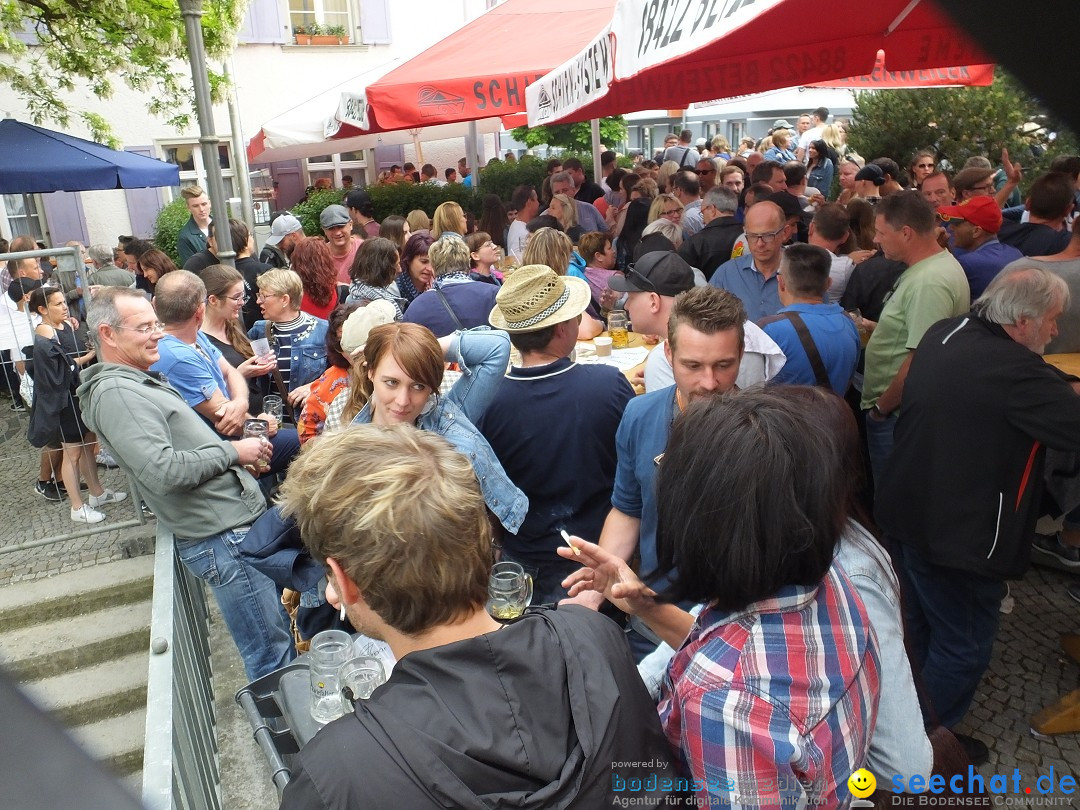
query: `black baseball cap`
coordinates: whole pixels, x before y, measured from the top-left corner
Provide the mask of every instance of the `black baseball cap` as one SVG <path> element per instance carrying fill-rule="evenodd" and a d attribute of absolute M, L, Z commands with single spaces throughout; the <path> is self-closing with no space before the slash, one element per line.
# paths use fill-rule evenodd
<path fill-rule="evenodd" d="M 693 271 L 690 265 L 675 252 L 653 252 L 642 255 L 624 275 L 616 275 L 609 278 L 608 287 L 619 292 L 653 292 L 660 295 L 673 297 L 694 287 L 695 283 Z"/>
<path fill-rule="evenodd" d="M 800 217 L 802 213 L 802 209 L 796 197 L 788 192 L 784 191 L 777 191 L 764 199 L 774 203 L 782 209 L 785 219 L 796 217 Z"/>
<path fill-rule="evenodd" d="M 353 189 L 346 194 L 345 199 L 345 207 L 357 210 L 364 216 L 370 217 L 374 215 L 374 205 L 368 192 L 362 189 Z"/>

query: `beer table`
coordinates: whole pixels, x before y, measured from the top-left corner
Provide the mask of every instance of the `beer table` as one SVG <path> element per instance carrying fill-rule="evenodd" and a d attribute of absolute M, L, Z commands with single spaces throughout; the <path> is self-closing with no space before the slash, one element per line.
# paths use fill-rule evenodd
<path fill-rule="evenodd" d="M 576 362 L 586 364 L 594 363 L 612 365 L 620 369 L 629 382 L 634 386 L 634 379 L 639 370 L 643 365 L 649 354 L 658 344 L 646 343 L 642 334 L 630 331 L 628 335 L 628 346 L 624 349 L 612 349 L 611 356 L 601 357 L 596 354 L 594 340 L 578 341 L 576 349 Z M 635 385 L 635 392 L 639 394 L 644 393 L 644 388 Z M 602 335 L 610 336 L 606 330 Z"/>
<path fill-rule="evenodd" d="M 1053 734 L 1074 733 L 1080 730 L 1080 689 L 1076 689 L 1054 704 L 1043 709 L 1031 717 L 1031 725 L 1034 730 L 1042 734 Z M 1063 353 L 1043 356 L 1046 362 L 1066 373 L 1080 377 L 1080 353 Z M 1067 634 L 1061 639 L 1062 649 L 1072 658 L 1080 664 L 1080 634 Z"/>

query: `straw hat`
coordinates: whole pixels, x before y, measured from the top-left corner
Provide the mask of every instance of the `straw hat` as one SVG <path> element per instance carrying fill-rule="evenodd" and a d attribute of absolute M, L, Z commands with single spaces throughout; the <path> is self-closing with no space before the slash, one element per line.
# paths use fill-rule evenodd
<path fill-rule="evenodd" d="M 496 297 L 496 304 L 489 316 L 489 321 L 493 327 L 511 332 L 522 333 L 537 331 L 573 318 L 585 311 L 592 299 L 589 284 L 579 278 L 559 276 L 550 268 L 544 265 L 526 265 L 515 270 L 500 288 Z"/>
<path fill-rule="evenodd" d="M 341 345 L 344 354 L 354 355 L 363 349 L 371 330 L 379 326 L 395 322 L 396 310 L 392 303 L 384 299 L 377 299 L 351 313 L 344 323 L 342 329 Z"/>

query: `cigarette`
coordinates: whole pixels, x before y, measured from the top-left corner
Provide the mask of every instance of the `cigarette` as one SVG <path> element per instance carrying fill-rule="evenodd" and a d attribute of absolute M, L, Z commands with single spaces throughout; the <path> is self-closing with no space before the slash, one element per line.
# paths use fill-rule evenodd
<path fill-rule="evenodd" d="M 564 529 L 559 532 L 566 543 L 572 550 L 576 556 L 580 556 L 581 552 L 578 548 L 571 543 L 569 534 Z"/>
<path fill-rule="evenodd" d="M 342 602 L 340 608 L 340 621 L 344 622 L 346 619 L 346 606 L 344 602 Z"/>

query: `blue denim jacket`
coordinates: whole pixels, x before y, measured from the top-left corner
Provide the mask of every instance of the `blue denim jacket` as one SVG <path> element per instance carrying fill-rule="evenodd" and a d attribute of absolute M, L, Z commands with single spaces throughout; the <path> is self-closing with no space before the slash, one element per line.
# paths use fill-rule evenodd
<path fill-rule="evenodd" d="M 325 372 L 328 366 L 326 343 L 328 324 L 324 319 L 316 318 L 316 325 L 312 332 L 300 342 L 294 341 L 291 346 L 289 383 L 290 391 L 314 381 Z M 249 339 L 257 339 L 267 337 L 267 320 L 258 320 L 248 332 Z"/>
<path fill-rule="evenodd" d="M 528 511 L 528 498 L 508 477 L 491 447 L 472 422 L 488 407 L 507 369 L 510 349 L 509 337 L 505 332 L 481 329 L 455 333 L 456 338 L 451 347 L 450 359 L 458 364 L 462 373 L 460 378 L 446 396 L 437 396 L 433 406 L 425 410 L 417 422 L 418 427 L 439 434 L 470 459 L 487 505 L 508 532 L 516 534 Z M 353 424 L 369 423 L 373 419 L 370 402 L 354 417 Z"/>

